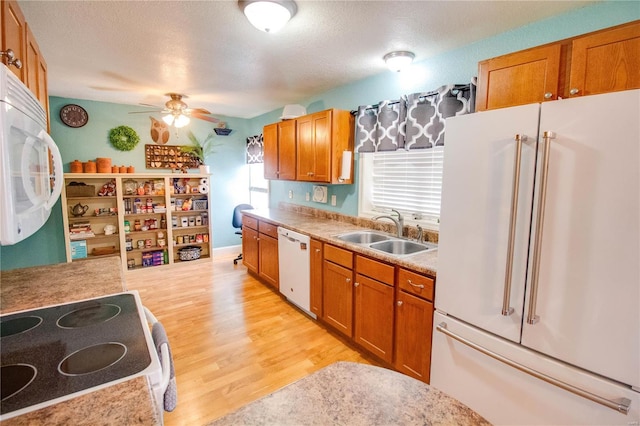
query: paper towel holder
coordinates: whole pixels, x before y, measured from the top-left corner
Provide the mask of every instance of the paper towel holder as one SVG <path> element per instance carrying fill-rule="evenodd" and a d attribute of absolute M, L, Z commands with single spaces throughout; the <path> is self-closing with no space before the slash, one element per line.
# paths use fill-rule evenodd
<path fill-rule="evenodd" d="M 340 174 L 338 181 L 342 183 L 351 179 L 352 155 L 353 153 L 350 151 L 343 151 L 342 158 Z"/>

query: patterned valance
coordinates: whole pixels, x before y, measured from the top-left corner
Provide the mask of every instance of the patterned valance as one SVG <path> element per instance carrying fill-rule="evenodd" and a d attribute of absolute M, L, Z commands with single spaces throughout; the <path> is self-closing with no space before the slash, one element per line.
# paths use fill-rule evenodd
<path fill-rule="evenodd" d="M 360 106 L 355 113 L 356 117 L 355 142 L 357 152 L 393 151 L 400 149 L 424 149 L 444 144 L 444 129 L 445 119 L 449 117 L 471 113 L 475 111 L 475 83 L 464 85 L 445 85 L 434 91 L 410 94 L 398 100 L 380 102 L 379 104 Z"/>
<path fill-rule="evenodd" d="M 246 160 L 247 164 L 263 163 L 264 150 L 263 135 L 261 134 L 259 135 L 251 136 L 247 138 L 246 156 Z"/>

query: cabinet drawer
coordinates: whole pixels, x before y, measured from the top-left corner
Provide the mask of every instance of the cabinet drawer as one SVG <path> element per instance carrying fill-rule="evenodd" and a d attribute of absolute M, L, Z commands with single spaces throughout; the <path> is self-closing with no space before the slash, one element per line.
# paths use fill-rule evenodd
<path fill-rule="evenodd" d="M 356 272 L 369 277 L 386 284 L 393 286 L 394 284 L 394 267 L 390 265 L 374 260 L 358 255 L 356 257 Z"/>
<path fill-rule="evenodd" d="M 260 221 L 259 221 L 258 225 L 258 229 L 261 234 L 265 234 L 272 237 L 277 239 L 278 237 L 277 230 L 277 226 L 274 225 L 268 222 Z"/>
<path fill-rule="evenodd" d="M 398 278 L 399 287 L 403 290 L 407 292 L 418 296 L 428 300 L 433 300 L 434 286 L 434 279 L 400 268 Z"/>
<path fill-rule="evenodd" d="M 349 269 L 353 269 L 353 256 L 351 251 L 340 248 L 327 244 L 325 244 L 324 251 L 324 256 L 325 260 L 338 264 Z"/>
<path fill-rule="evenodd" d="M 258 230 L 258 220 L 254 218 L 249 216 L 243 215 L 242 218 L 242 225 L 255 230 Z"/>

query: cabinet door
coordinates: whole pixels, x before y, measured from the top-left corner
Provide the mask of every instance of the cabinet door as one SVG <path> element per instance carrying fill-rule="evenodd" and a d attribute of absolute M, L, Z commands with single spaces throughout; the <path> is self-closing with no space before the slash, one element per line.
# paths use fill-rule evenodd
<path fill-rule="evenodd" d="M 334 264 L 325 260 L 323 272 L 324 277 L 323 290 L 323 318 L 326 322 L 337 330 L 349 337 L 353 337 L 353 294 L 352 271 L 348 269 Z"/>
<path fill-rule="evenodd" d="M 571 96 L 591 95 L 601 93 L 640 88 L 640 35 L 640 21 L 630 24 L 603 31 L 574 40 L 572 46 L 569 92 Z"/>
<path fill-rule="evenodd" d="M 2 1 L 2 28 L 0 29 L 2 37 L 2 50 L 12 49 L 16 58 L 20 59 L 24 66 L 20 69 L 12 65 L 8 67 L 21 81 L 25 82 L 26 62 L 25 54 L 26 44 L 26 24 L 25 19 L 16 1 L 12 0 Z M 6 66 L 7 58 L 3 56 L 2 61 Z"/>
<path fill-rule="evenodd" d="M 332 117 L 331 110 L 327 110 L 312 114 L 304 117 L 297 120 L 297 146 L 298 150 L 297 163 L 297 180 L 303 181 L 320 182 L 330 182 L 331 158 L 331 142 Z"/>
<path fill-rule="evenodd" d="M 310 268 L 310 306 L 311 312 L 321 318 L 323 313 L 322 307 L 323 305 L 322 301 L 323 299 L 322 294 L 323 290 L 322 273 L 323 258 L 322 243 L 316 239 L 311 239 L 310 244 L 311 251 Z"/>
<path fill-rule="evenodd" d="M 264 175 L 265 179 L 278 179 L 278 123 L 274 123 L 263 127 L 263 143 Z"/>
<path fill-rule="evenodd" d="M 394 289 L 390 286 L 369 278 L 360 274 L 356 274 L 355 289 L 355 339 L 357 343 L 378 357 L 390 363 L 392 362 L 393 332 Z"/>
<path fill-rule="evenodd" d="M 433 303 L 408 294 L 403 291 L 399 291 L 397 300 L 395 337 L 396 343 L 395 361 L 394 366 L 399 371 L 429 384 L 431 352 L 431 341 L 433 321 Z"/>
<path fill-rule="evenodd" d="M 479 71 L 476 106 L 476 111 L 481 111 L 557 99 L 559 90 L 561 51 L 562 47 L 560 43 L 533 48 L 479 62 Z"/>
<path fill-rule="evenodd" d="M 282 122 L 278 123 L 278 153 L 279 179 L 288 180 L 296 180 L 296 120 L 287 120 Z"/>
<path fill-rule="evenodd" d="M 258 232 L 255 230 L 245 226 L 242 227 L 242 241 L 243 263 L 249 270 L 257 274 L 259 265 L 258 262 L 259 255 L 258 246 Z"/>
<path fill-rule="evenodd" d="M 261 233 L 259 235 L 259 275 L 263 280 L 276 289 L 279 289 L 279 272 L 278 249 L 278 241 L 274 238 Z"/>

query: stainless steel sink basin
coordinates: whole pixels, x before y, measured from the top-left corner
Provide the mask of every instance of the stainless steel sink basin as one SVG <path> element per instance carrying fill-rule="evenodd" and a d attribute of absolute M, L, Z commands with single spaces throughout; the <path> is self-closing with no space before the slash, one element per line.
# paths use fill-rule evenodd
<path fill-rule="evenodd" d="M 435 249 L 437 245 L 429 243 L 421 243 L 405 240 L 394 239 L 386 241 L 379 242 L 369 245 L 369 248 L 395 255 L 406 255 L 413 254 L 431 249 Z"/>
<path fill-rule="evenodd" d="M 352 243 L 361 244 L 369 244 L 388 240 L 392 237 L 386 235 L 370 231 L 356 231 L 346 234 L 338 235 L 337 238 L 343 241 Z"/>
<path fill-rule="evenodd" d="M 397 256 L 410 255 L 430 250 L 437 249 L 437 244 L 425 242 L 421 243 L 395 237 L 382 233 L 371 231 L 355 231 L 335 236 L 339 240 L 350 243 L 362 245 L 371 249 Z"/>

